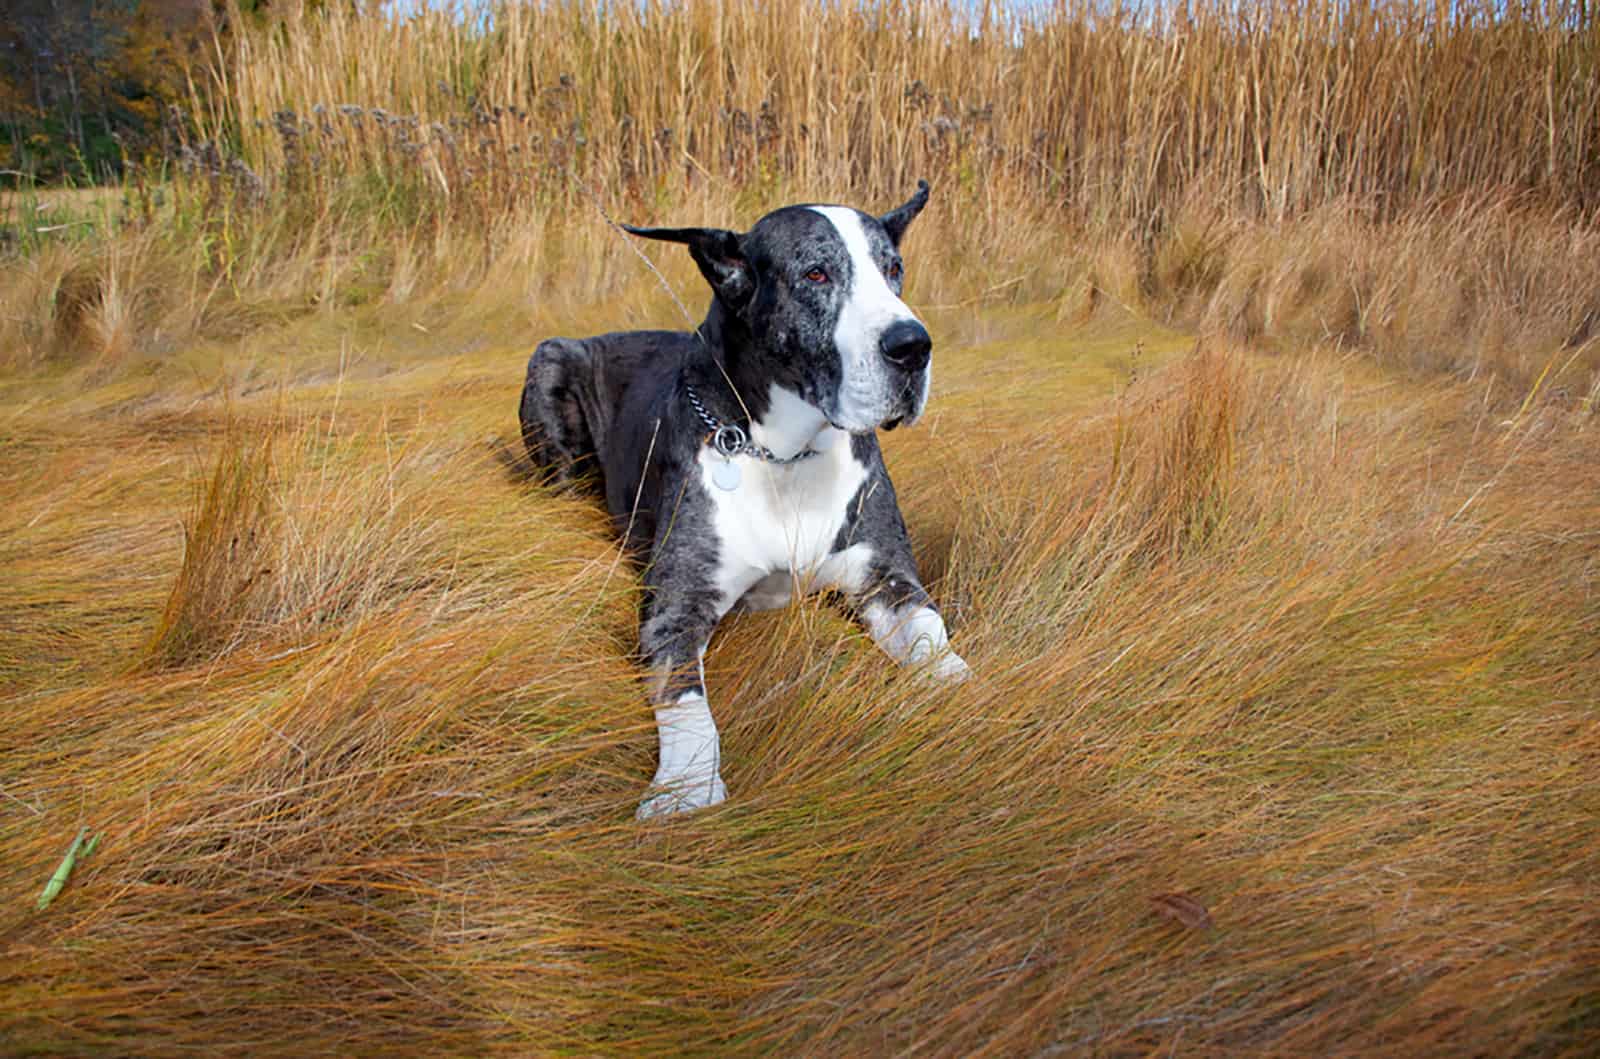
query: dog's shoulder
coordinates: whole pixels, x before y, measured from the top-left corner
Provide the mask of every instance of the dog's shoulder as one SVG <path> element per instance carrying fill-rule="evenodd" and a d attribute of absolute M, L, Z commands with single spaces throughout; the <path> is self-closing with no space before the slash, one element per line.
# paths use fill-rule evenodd
<path fill-rule="evenodd" d="M 705 352 L 698 337 L 688 332 L 623 332 L 599 337 L 600 348 L 609 359 L 605 369 L 597 369 L 597 380 L 615 408 L 608 430 L 605 471 L 608 507 L 615 518 L 628 517 L 634 526 L 630 537 L 650 534 L 651 514 L 662 492 L 681 493 L 679 478 L 692 468 L 701 437 L 685 399 L 684 372 L 687 362 Z"/>

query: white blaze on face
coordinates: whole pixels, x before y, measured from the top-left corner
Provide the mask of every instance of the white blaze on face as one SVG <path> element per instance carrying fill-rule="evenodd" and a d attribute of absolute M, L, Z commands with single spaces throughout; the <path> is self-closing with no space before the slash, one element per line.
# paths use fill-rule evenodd
<path fill-rule="evenodd" d="M 835 329 L 834 342 L 841 358 L 842 378 L 833 419 L 838 426 L 856 433 L 871 430 L 892 414 L 896 396 L 889 370 L 880 353 L 880 340 L 884 331 L 896 321 L 917 319 L 889 286 L 872 255 L 859 213 L 846 207 L 818 206 L 811 208 L 829 220 L 839 234 L 851 260 L 852 273 Z"/>

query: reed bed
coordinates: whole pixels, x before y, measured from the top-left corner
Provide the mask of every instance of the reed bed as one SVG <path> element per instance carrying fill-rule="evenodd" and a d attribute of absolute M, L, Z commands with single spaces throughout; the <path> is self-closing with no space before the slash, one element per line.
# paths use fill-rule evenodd
<path fill-rule="evenodd" d="M 440 200 L 490 218 L 542 197 L 570 208 L 591 188 L 616 201 L 652 202 L 703 182 L 744 193 L 827 191 L 853 200 L 927 176 L 995 189 L 1077 219 L 1154 228 L 1186 192 L 1199 187 L 1229 212 L 1283 220 L 1331 202 L 1360 201 L 1384 216 L 1485 189 L 1526 191 L 1585 212 L 1600 204 L 1598 28 L 1586 9 L 1561 3 L 1523 8 L 1310 2 L 1250 4 L 1099 5 L 1076 0 L 1031 8 L 943 3 L 745 5 L 699 0 L 612 8 L 580 3 L 486 4 L 467 17 L 456 5 L 422 5 L 402 18 L 374 18 L 357 12 L 292 14 L 269 34 L 237 34 L 202 128 L 215 139 L 234 137 L 245 163 L 299 180 L 320 164 L 329 179 L 394 180 L 408 172 Z"/>

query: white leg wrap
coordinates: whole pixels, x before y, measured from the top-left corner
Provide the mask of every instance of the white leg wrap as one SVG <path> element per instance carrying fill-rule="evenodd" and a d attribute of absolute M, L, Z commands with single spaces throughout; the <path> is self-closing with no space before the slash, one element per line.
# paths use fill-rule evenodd
<path fill-rule="evenodd" d="M 636 818 L 643 819 L 711 806 L 726 800 L 726 790 L 720 775 L 720 739 L 706 699 L 701 692 L 689 692 L 680 696 L 673 705 L 655 708 L 660 746 L 659 764 L 650 791 L 637 810 Z"/>
<path fill-rule="evenodd" d="M 892 609 L 877 603 L 869 603 L 864 609 L 864 617 L 869 633 L 882 649 L 898 662 L 921 669 L 934 678 L 952 682 L 965 679 L 970 673 L 970 667 L 950 647 L 947 631 L 942 618 L 934 611 L 926 607 Z"/>

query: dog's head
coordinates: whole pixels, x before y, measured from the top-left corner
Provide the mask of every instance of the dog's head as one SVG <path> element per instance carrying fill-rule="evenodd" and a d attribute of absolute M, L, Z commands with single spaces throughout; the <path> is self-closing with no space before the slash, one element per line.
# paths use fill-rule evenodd
<path fill-rule="evenodd" d="M 931 339 L 926 329 L 900 298 L 904 274 L 899 246 L 907 228 L 928 201 L 928 183 L 922 180 L 913 198 L 885 215 L 875 216 L 843 206 L 789 206 L 765 215 L 747 234 L 712 228 L 669 229 L 624 227 L 636 235 L 686 244 L 726 315 L 738 321 L 748 337 L 741 352 L 771 382 L 788 389 L 821 412 L 835 426 L 857 434 L 917 420 L 928 395 Z"/>

